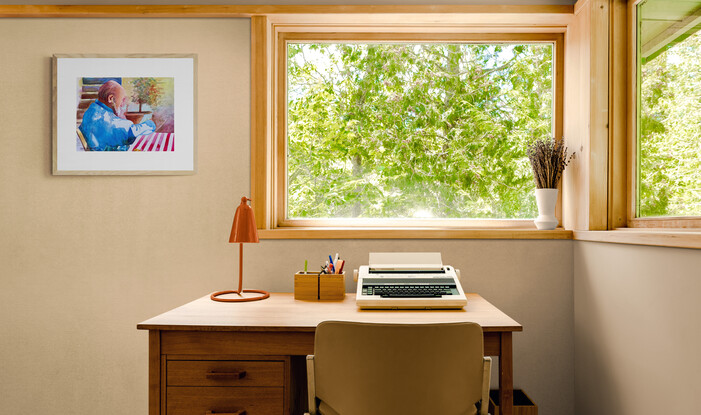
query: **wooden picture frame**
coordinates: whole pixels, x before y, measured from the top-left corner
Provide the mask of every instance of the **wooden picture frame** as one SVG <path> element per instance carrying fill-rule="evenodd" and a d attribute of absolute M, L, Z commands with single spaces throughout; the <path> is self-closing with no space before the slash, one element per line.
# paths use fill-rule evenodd
<path fill-rule="evenodd" d="M 128 55 L 98 54 L 55 54 L 53 58 L 53 175 L 183 175 L 196 173 L 196 138 L 197 56 L 193 54 L 132 54 Z"/>

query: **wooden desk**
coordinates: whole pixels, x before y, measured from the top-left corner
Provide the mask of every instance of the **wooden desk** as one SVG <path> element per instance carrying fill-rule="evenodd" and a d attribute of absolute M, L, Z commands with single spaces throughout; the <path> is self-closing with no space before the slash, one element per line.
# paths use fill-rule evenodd
<path fill-rule="evenodd" d="M 477 294 L 467 294 L 468 303 L 464 310 L 360 310 L 356 307 L 354 294 L 348 294 L 342 302 L 310 302 L 294 300 L 291 293 L 273 293 L 268 300 L 244 303 L 227 303 L 213 302 L 206 296 L 138 324 L 137 329 L 149 330 L 149 415 L 202 414 L 209 410 L 218 413 L 245 409 L 247 415 L 268 414 L 300 415 L 306 408 L 306 377 L 304 356 L 313 354 L 315 328 L 321 321 L 338 320 L 384 323 L 407 323 L 476 322 L 483 327 L 485 356 L 499 356 L 499 383 L 502 397 L 501 414 L 512 415 L 513 392 L 512 331 L 522 331 L 522 326 Z"/>

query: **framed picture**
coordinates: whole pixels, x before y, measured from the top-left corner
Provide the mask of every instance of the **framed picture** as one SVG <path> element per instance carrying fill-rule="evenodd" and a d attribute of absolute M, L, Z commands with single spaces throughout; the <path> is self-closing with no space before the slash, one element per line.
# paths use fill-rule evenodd
<path fill-rule="evenodd" d="M 196 170 L 196 102 L 197 59 L 195 54 L 141 55 L 79 55 L 57 54 L 54 58 L 53 124 L 53 175 L 68 175 L 102 174 L 106 175 L 194 174 Z"/>

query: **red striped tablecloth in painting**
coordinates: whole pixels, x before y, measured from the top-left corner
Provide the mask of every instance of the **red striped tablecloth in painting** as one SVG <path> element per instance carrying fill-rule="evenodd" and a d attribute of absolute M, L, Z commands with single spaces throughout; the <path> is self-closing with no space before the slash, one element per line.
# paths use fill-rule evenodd
<path fill-rule="evenodd" d="M 138 137 L 128 151 L 174 151 L 174 133 L 153 133 L 151 134 L 143 135 Z"/>

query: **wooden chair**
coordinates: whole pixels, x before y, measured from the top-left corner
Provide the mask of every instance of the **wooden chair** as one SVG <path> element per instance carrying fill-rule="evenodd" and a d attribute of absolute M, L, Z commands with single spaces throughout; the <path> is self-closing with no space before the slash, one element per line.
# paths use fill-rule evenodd
<path fill-rule="evenodd" d="M 472 415 L 476 414 L 487 415 L 491 364 L 491 358 L 483 356 L 483 335 L 481 327 L 474 323 L 420 324 L 379 324 L 329 321 L 320 323 L 316 330 L 314 354 L 307 357 L 309 415 Z"/>
<path fill-rule="evenodd" d="M 83 134 L 79 128 L 76 129 L 78 138 L 83 146 L 84 150 L 87 151 L 91 151 L 89 147 Z"/>

